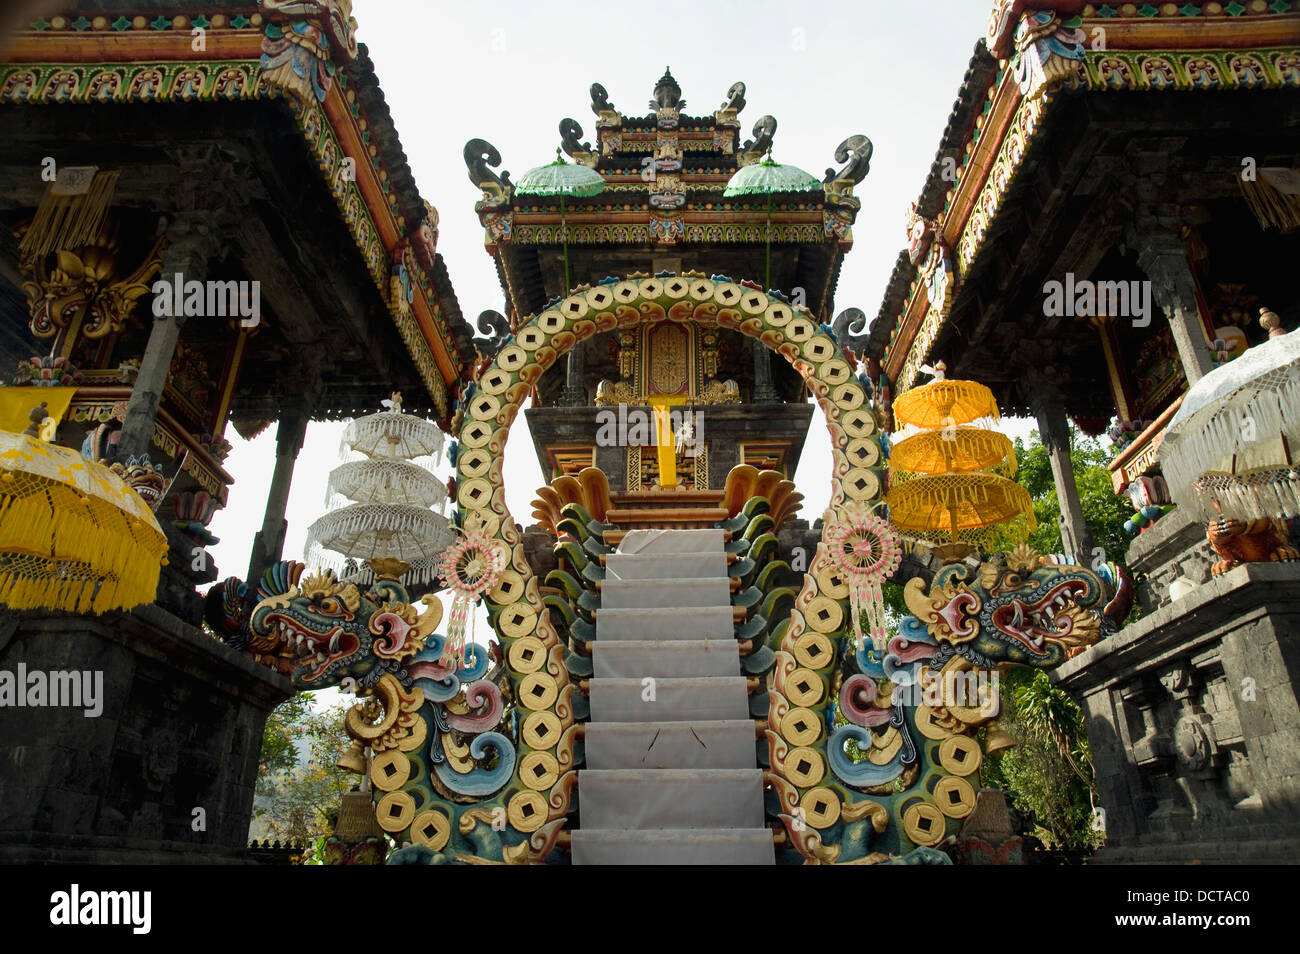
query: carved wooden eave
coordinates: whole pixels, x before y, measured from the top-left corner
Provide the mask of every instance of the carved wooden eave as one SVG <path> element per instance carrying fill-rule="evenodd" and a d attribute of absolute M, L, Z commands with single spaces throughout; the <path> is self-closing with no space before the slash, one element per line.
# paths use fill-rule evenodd
<path fill-rule="evenodd" d="M 981 76 L 978 48 L 918 205 L 923 214 L 941 219 L 936 239 L 952 250 L 956 301 L 961 295 L 966 274 L 983 265 L 986 237 L 995 232 L 1016 201 L 1008 198 L 1016 173 L 1068 98 L 1124 91 L 1190 93 L 1205 90 L 1300 89 L 1300 8 L 1286 0 L 1252 0 L 1231 4 L 1087 4 L 1074 0 L 1000 0 L 995 9 L 1009 12 L 1013 21 L 1039 10 L 1055 10 L 1064 21 L 1076 16 L 1085 39 L 1082 62 L 1070 61 L 1066 74 L 1023 95 L 1013 67 L 1015 51 L 1007 45 L 1010 27 L 993 47 L 1005 56 Z M 904 252 L 897 263 L 871 333 L 869 353 L 879 358 L 897 393 L 915 384 L 921 364 L 936 357 L 931 347 L 944 331 L 950 312 L 931 309 L 920 267 L 912 266 Z M 959 138 L 953 136 L 955 122 L 972 104 L 983 104 Z M 944 157 L 955 156 L 955 181 L 945 181 Z"/>
<path fill-rule="evenodd" d="M 41 18 L 10 40 L 0 69 L 0 103 L 56 104 L 285 101 L 351 236 L 365 269 L 382 299 L 433 404 L 445 419 L 449 389 L 456 387 L 465 369 L 455 338 L 465 336 L 457 305 L 442 301 L 451 290 L 445 274 L 436 275 L 436 255 L 420 254 L 420 228 L 425 218 L 424 203 L 416 189 L 364 45 L 349 63 L 335 55 L 333 81 L 322 98 L 299 95 L 269 83 L 262 67 L 263 40 L 269 20 L 254 3 L 242 3 L 199 14 L 190 6 L 180 13 L 151 11 L 147 16 L 118 13 L 118 4 L 83 4 L 84 9 Z M 413 297 L 408 306 L 392 293 L 392 272 L 403 265 L 412 279 Z M 192 28 L 203 26 L 205 49 L 196 52 Z M 355 159 L 354 170 L 344 160 Z"/>

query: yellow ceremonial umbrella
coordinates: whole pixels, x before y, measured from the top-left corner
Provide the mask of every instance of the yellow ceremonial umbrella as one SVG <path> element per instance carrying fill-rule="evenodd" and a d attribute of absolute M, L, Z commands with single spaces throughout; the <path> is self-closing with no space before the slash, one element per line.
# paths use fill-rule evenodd
<path fill-rule="evenodd" d="M 893 402 L 894 417 L 900 426 L 909 425 L 921 428 L 944 428 L 968 423 L 981 418 L 997 419 L 1000 415 L 993 393 L 985 386 L 976 382 L 963 380 L 938 379 L 899 395 Z"/>
<path fill-rule="evenodd" d="M 1036 528 L 1032 500 L 1027 490 L 1016 483 L 994 474 L 975 472 L 933 475 L 893 484 L 887 498 L 891 522 L 900 528 L 936 542 L 983 539 L 983 531 L 1008 523 L 1014 524 L 1010 529 L 1013 535 L 1028 534 Z"/>
<path fill-rule="evenodd" d="M 1008 437 L 988 428 L 963 426 L 972 421 L 999 418 L 997 403 L 990 389 L 976 382 L 943 378 L 943 363 L 938 364 L 938 379 L 900 395 L 893 403 L 894 416 L 901 425 L 923 429 L 897 442 L 891 450 L 891 485 L 886 497 L 891 522 L 900 529 L 942 546 L 945 557 L 959 558 L 973 545 L 1009 534 L 1022 540 L 1037 526 L 1031 497 L 1025 489 L 1008 478 L 1015 475 L 1017 467 L 1014 446 Z"/>
<path fill-rule="evenodd" d="M 1013 444 L 1009 438 L 998 432 L 980 428 L 961 426 L 919 432 L 892 446 L 890 460 L 897 473 L 937 474 L 953 472 L 969 472 L 993 468 L 1008 477 L 1014 476 L 1017 466 Z"/>
<path fill-rule="evenodd" d="M 52 609 L 83 613 L 127 609 L 154 600 L 161 566 L 169 545 L 149 506 L 119 477 L 105 466 L 87 460 L 78 452 L 41 439 L 52 436 L 54 419 L 45 417 L 42 436 L 33 426 L 23 433 L 0 431 L 0 603 L 12 609 Z M 32 412 L 33 421 L 45 415 L 43 409 Z"/>

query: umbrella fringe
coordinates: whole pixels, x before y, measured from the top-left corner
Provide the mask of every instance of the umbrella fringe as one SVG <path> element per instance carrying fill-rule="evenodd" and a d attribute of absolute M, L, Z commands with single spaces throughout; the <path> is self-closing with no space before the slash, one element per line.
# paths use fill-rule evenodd
<path fill-rule="evenodd" d="M 394 503 L 420 507 L 440 506 L 445 496 L 445 488 L 432 472 L 409 461 L 387 458 L 371 458 L 342 464 L 334 469 L 329 476 L 325 498 L 327 508 L 336 496 L 361 503 L 384 504 Z"/>
<path fill-rule="evenodd" d="M 1203 424 L 1198 424 L 1196 416 L 1175 426 L 1164 439 L 1160 461 L 1172 498 L 1176 503 L 1193 504 L 1197 501 L 1195 482 L 1221 461 L 1235 453 L 1249 449 L 1252 443 L 1270 440 L 1279 435 L 1285 438 L 1292 449 L 1292 464 L 1300 450 L 1300 378 L 1286 376 L 1276 390 L 1259 391 L 1243 404 L 1227 404 L 1216 409 Z M 1243 441 L 1244 432 L 1253 428 L 1255 442 Z M 1271 465 L 1280 466 L 1288 462 L 1276 460 Z"/>
<path fill-rule="evenodd" d="M 340 445 L 341 450 L 350 449 L 359 450 L 374 457 L 415 457 L 432 455 L 441 451 L 443 436 L 436 424 L 418 417 L 398 412 L 381 412 L 353 420 L 345 428 Z"/>
<path fill-rule="evenodd" d="M 42 492 L 0 496 L 0 601 L 12 609 L 56 608 L 82 613 L 124 609 L 152 601 L 156 595 L 159 565 L 168 548 L 165 536 L 97 498 L 84 498 L 65 485 L 47 485 Z"/>

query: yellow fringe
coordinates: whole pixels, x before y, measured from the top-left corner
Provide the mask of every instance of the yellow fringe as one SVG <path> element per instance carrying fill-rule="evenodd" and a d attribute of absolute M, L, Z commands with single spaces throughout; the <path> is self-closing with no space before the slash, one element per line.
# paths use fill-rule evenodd
<path fill-rule="evenodd" d="M 57 183 L 50 183 L 41 199 L 35 216 L 19 245 L 20 259 L 27 260 L 41 257 L 59 249 L 73 250 L 89 244 L 99 236 L 110 207 L 120 173 L 114 170 L 97 173 L 85 193 L 78 195 L 57 195 L 52 192 Z"/>
<path fill-rule="evenodd" d="M 904 471 L 922 474 L 939 474 L 953 472 L 975 472 L 995 467 L 999 474 L 1014 477 L 1017 466 L 1013 443 L 1004 435 L 996 431 L 962 426 L 951 431 L 947 428 L 920 432 L 894 445 L 891 451 L 891 465 L 896 475 Z"/>
<path fill-rule="evenodd" d="M 1300 228 L 1300 196 L 1287 195 L 1279 191 L 1261 176 L 1254 181 L 1245 181 L 1239 176 L 1234 176 L 1248 205 L 1264 230 L 1274 226 L 1285 234 Z"/>
<path fill-rule="evenodd" d="M 73 487 L 19 474 L 0 485 L 0 602 L 14 609 L 50 608 L 82 613 L 126 609 L 155 600 L 162 557 L 168 548 L 165 538 L 151 527 L 97 497 L 82 497 Z"/>
<path fill-rule="evenodd" d="M 922 477 L 892 487 L 887 496 L 891 521 L 901 529 L 921 532 L 934 531 L 947 532 L 951 527 L 950 509 L 958 512 L 958 531 L 984 529 L 1005 521 L 1023 519 L 1033 521 L 1033 502 L 1025 489 L 1006 479 L 985 473 L 972 474 L 952 474 Z M 994 513 L 981 513 L 976 505 L 986 505 L 993 508 Z"/>

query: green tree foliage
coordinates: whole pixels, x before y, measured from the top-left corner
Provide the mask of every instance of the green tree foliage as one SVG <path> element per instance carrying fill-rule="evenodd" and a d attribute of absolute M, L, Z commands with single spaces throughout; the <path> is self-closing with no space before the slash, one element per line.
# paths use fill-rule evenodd
<path fill-rule="evenodd" d="M 342 797 L 358 781 L 356 776 L 337 767 L 335 763 L 351 744 L 343 727 L 344 714 L 349 707 L 344 701 L 323 709 L 312 708 L 312 694 L 299 694 L 276 709 L 269 719 L 264 736 L 260 770 L 255 793 L 270 802 L 254 810 L 254 836 L 301 842 L 318 839 L 333 832 Z"/>
<path fill-rule="evenodd" d="M 259 778 L 274 773 L 283 772 L 293 768 L 298 760 L 296 738 L 301 737 L 300 726 L 311 710 L 310 696 L 303 694 L 296 694 L 271 712 L 265 724 L 260 756 Z"/>
<path fill-rule="evenodd" d="M 1105 836 L 1092 825 L 1095 791 L 1092 762 L 1082 711 L 1064 691 L 1052 685 L 1045 671 L 1018 668 L 1002 674 L 999 726 L 1015 739 L 1016 746 L 986 760 L 981 781 L 986 785 L 1007 790 L 1017 810 L 1034 815 L 1036 826 L 1033 834 L 1048 848 L 1098 848 Z"/>
<path fill-rule="evenodd" d="M 1134 512 L 1128 499 L 1115 494 L 1107 464 L 1110 455 L 1103 449 L 1100 440 L 1087 437 L 1071 426 L 1071 462 L 1085 520 L 1097 545 L 1103 549 L 1107 561 L 1123 562 L 1131 538 L 1122 525 Z M 1059 522 L 1060 506 L 1047 451 L 1040 442 L 1038 431 L 1033 431 L 1028 445 L 1021 439 L 1016 439 L 1015 446 L 1019 469 L 1015 480 L 1028 491 L 1033 501 L 1038 526 L 1027 542 L 1040 553 L 1060 553 L 1063 548 Z"/>

